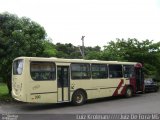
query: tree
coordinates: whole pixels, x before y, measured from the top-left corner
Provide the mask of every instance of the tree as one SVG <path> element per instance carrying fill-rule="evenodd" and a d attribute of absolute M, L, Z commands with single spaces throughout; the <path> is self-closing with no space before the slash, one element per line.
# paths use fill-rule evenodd
<path fill-rule="evenodd" d="M 0 76 L 5 80 L 6 80 L 9 90 L 10 93 L 11 91 L 11 68 L 13 59 L 20 56 L 43 56 L 44 46 L 43 42 L 44 42 L 46 37 L 46 33 L 43 27 L 42 27 L 37 23 L 33 21 L 32 21 L 28 18 L 24 17 L 20 18 L 17 16 L 12 14 L 6 13 L 2 13 L 4 14 L 0 14 L 0 71 L 1 75 Z"/>
<path fill-rule="evenodd" d="M 101 47 L 97 46 L 93 47 L 85 47 L 85 51 L 86 55 L 85 58 L 88 59 L 98 59 L 96 60 L 101 59 L 101 55 L 102 51 L 101 52 Z"/>
<path fill-rule="evenodd" d="M 151 76 L 152 75 L 156 76 L 157 73 L 160 72 L 160 68 L 159 70 L 160 64 L 160 42 L 156 43 L 153 43 L 153 41 L 147 40 L 145 40 L 141 41 L 141 42 L 134 38 L 135 39 L 130 39 L 126 40 L 122 39 L 118 39 L 115 41 L 110 41 L 108 45 L 104 47 L 104 50 L 102 54 L 102 59 L 105 60 L 113 60 L 128 61 L 132 62 L 134 61 L 142 63 L 144 66 L 144 70 L 146 74 L 147 75 Z"/>
<path fill-rule="evenodd" d="M 80 52 L 78 47 L 75 46 L 70 43 L 64 44 L 58 43 L 56 44 L 57 56 L 59 58 L 81 58 Z"/>
<path fill-rule="evenodd" d="M 55 57 L 57 54 L 56 46 L 51 42 L 49 40 L 47 41 L 43 41 L 44 47 L 43 56 L 46 57 Z"/>
<path fill-rule="evenodd" d="M 100 60 L 101 58 L 101 52 L 95 51 L 91 51 L 87 53 L 89 54 L 86 55 L 86 59 L 91 59 L 91 60 L 95 59 L 96 60 Z"/>

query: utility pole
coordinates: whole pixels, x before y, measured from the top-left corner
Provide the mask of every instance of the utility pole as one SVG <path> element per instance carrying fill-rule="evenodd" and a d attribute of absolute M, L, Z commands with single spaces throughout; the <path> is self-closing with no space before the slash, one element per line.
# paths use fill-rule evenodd
<path fill-rule="evenodd" d="M 82 36 L 81 41 L 82 39 L 82 54 L 83 60 L 85 55 L 84 50 L 84 37 L 86 36 Z"/>

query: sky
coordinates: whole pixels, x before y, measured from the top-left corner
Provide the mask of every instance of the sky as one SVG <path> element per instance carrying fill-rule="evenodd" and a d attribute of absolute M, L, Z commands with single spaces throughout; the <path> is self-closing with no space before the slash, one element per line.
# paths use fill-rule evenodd
<path fill-rule="evenodd" d="M 139 40 L 144 40 L 148 39 L 157 42 L 160 40 L 160 0 L 0 0 L 0 13 L 7 12 L 18 15 L 20 17 L 25 16 L 38 23 L 45 29 L 49 38 L 51 38 L 53 43 L 55 44 L 59 42 L 62 43 L 71 43 L 76 46 L 82 44 L 81 37 L 85 35 L 84 42 L 85 46 L 97 46 L 97 45 L 102 47 L 112 40 L 116 40 L 116 38 L 122 38 L 126 39 L 131 38 L 136 38 Z"/>

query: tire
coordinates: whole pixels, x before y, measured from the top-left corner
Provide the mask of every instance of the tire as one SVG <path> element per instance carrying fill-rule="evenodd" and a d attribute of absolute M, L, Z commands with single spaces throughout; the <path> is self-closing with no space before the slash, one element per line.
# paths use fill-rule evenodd
<path fill-rule="evenodd" d="M 72 104 L 78 106 L 79 105 L 83 105 L 86 101 L 86 96 L 84 92 L 79 90 L 75 92 L 72 97 Z"/>
<path fill-rule="evenodd" d="M 133 96 L 133 89 L 131 87 L 127 87 L 126 89 L 125 96 L 127 98 L 129 98 Z"/>

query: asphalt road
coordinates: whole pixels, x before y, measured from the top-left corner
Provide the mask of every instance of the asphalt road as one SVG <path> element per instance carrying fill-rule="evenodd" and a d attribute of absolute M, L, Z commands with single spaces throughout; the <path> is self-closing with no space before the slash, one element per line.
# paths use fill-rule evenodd
<path fill-rule="evenodd" d="M 0 115 L 0 119 L 6 120 L 5 119 L 5 117 L 16 118 L 21 120 L 21 119 L 25 120 L 32 119 L 42 119 L 49 120 L 54 117 L 55 120 L 61 120 L 66 119 L 64 120 L 81 119 L 86 119 L 86 116 L 80 116 L 78 115 L 85 114 L 151 114 L 156 113 L 160 114 L 160 91 L 155 93 L 139 94 L 131 98 L 115 97 L 117 98 L 108 98 L 93 100 L 87 102 L 87 104 L 80 106 L 73 106 L 69 103 L 53 104 L 31 104 L 27 103 L 1 104 L 0 107 L 0 113 L 2 113 L 1 117 Z M 160 117 L 159 115 L 157 119 L 159 119 Z M 66 115 L 68 114 L 73 114 L 71 115 Z"/>

